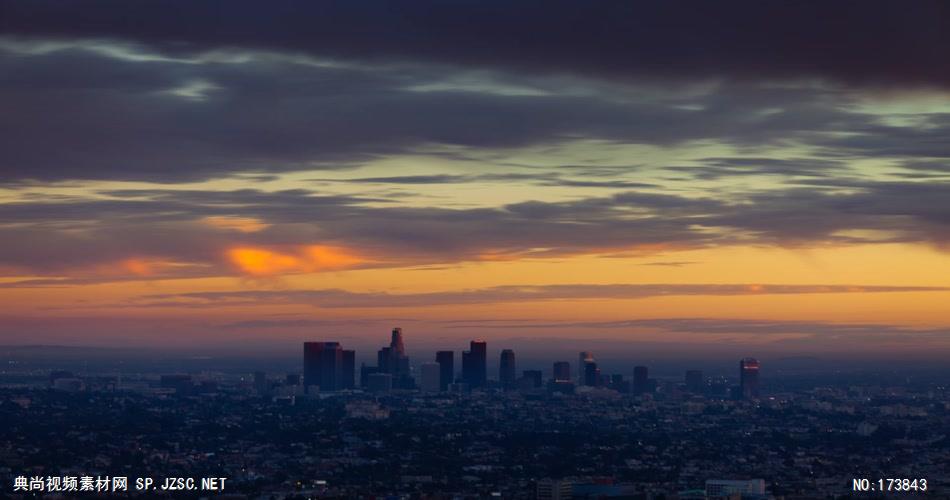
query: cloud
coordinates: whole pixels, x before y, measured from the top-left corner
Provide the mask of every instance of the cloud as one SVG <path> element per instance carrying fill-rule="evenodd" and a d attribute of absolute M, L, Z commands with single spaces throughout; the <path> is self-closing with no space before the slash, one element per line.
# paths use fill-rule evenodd
<path fill-rule="evenodd" d="M 551 258 L 569 255 L 645 255 L 677 250 L 752 243 L 792 247 L 816 244 L 845 244 L 887 242 L 924 243 L 945 249 L 950 241 L 950 216 L 946 202 L 950 194 L 949 184 L 866 180 L 841 178 L 809 181 L 813 184 L 700 197 L 642 191 L 625 191 L 609 195 L 561 201 L 525 201 L 495 207 L 451 208 L 402 204 L 388 198 L 334 195 L 313 191 L 131 189 L 102 191 L 94 198 L 27 199 L 0 205 L 0 266 L 13 275 L 27 271 L 45 276 L 66 272 L 71 278 L 90 277 L 75 274 L 132 261 L 151 263 L 154 277 L 229 275 L 235 270 L 234 249 L 255 249 L 296 265 L 282 266 L 287 273 L 317 269 L 310 258 L 301 260 L 302 249 L 322 247 L 347 249 L 339 255 L 359 256 L 360 267 L 439 265 L 469 261 L 528 258 Z"/>
<path fill-rule="evenodd" d="M 940 328 L 916 328 L 883 324 L 766 320 L 735 318 L 687 318 L 659 318 L 610 321 L 581 321 L 547 322 L 536 320 L 528 320 L 513 322 L 498 321 L 481 324 L 479 320 L 468 320 L 464 323 L 450 325 L 449 328 L 521 329 L 547 329 L 551 328 L 564 329 L 588 328 L 597 329 L 615 329 L 646 328 L 685 333 L 729 334 L 780 335 L 795 333 L 803 333 L 827 336 L 826 337 L 859 335 L 918 334 L 934 333 L 944 335 L 950 331 Z"/>
<path fill-rule="evenodd" d="M 321 308 L 363 308 L 426 307 L 452 305 L 546 301 L 576 300 L 633 299 L 667 296 L 720 296 L 818 294 L 929 292 L 947 292 L 949 287 L 819 285 L 743 284 L 614 284 L 608 285 L 573 284 L 569 285 L 511 285 L 469 290 L 422 293 L 394 294 L 383 292 L 353 292 L 336 289 L 306 290 L 260 290 L 147 295 L 125 304 L 130 307 L 218 307 L 223 305 L 262 304 L 305 304 Z"/>
<path fill-rule="evenodd" d="M 361 326 L 386 324 L 385 325 L 393 324 L 394 320 L 388 319 L 337 319 L 333 320 L 317 319 L 283 319 L 265 320 L 259 319 L 234 322 L 221 325 L 221 328 L 230 329 L 263 329 L 268 330 L 272 329 L 295 328 L 317 328 L 338 327 Z M 405 322 L 410 320 L 401 319 L 400 321 Z"/>
<path fill-rule="evenodd" d="M 698 263 L 694 261 L 660 261 L 658 262 L 653 262 L 642 264 L 648 266 L 671 267 L 682 267 Z"/>
<path fill-rule="evenodd" d="M 717 76 L 758 79 L 826 78 L 857 85 L 884 84 L 947 85 L 950 76 L 942 57 L 950 50 L 950 38 L 942 22 L 948 14 L 946 5 L 938 1 L 917 2 L 910 8 L 882 0 L 837 2 L 833 5 L 771 0 L 753 0 L 712 4 L 700 0 L 642 4 L 617 1 L 579 4 L 567 0 L 531 1 L 441 2 L 430 0 L 399 5 L 398 12 L 386 1 L 302 3 L 287 1 L 270 2 L 265 8 L 250 1 L 229 2 L 225 8 L 211 1 L 142 2 L 130 3 L 119 0 L 97 0 L 80 5 L 53 0 L 4 0 L 0 8 L 4 13 L 0 30 L 22 36 L 117 38 L 132 39 L 164 49 L 170 56 L 193 49 L 240 46 L 307 53 L 329 58 L 374 61 L 407 60 L 532 72 L 588 74 L 617 79 L 647 76 L 657 78 L 697 78 Z"/>
<path fill-rule="evenodd" d="M 686 174 L 697 179 L 710 180 L 749 175 L 800 176 L 823 178 L 838 176 L 847 174 L 847 162 L 840 160 L 825 160 L 810 158 L 727 157 L 710 157 L 697 160 L 695 165 L 689 166 L 666 166 L 665 170 Z"/>
<path fill-rule="evenodd" d="M 554 173 L 509 173 L 502 174 L 456 175 L 444 174 L 356 178 L 336 179 L 311 179 L 317 182 L 366 184 L 426 185 L 439 184 L 484 183 L 506 183 L 517 182 L 523 184 L 534 184 L 542 186 L 585 187 L 617 189 L 633 189 L 658 187 L 656 184 L 621 180 L 580 180 L 570 179 Z"/>
<path fill-rule="evenodd" d="M 702 141 L 745 148 L 776 147 L 801 144 L 831 159 L 753 159 L 709 158 L 705 165 L 686 171 L 700 179 L 734 174 L 822 175 L 849 159 L 869 155 L 945 157 L 943 119 L 933 116 L 920 128 L 879 125 L 880 116 L 855 108 L 863 91 L 794 83 L 783 86 L 727 78 L 701 84 L 694 81 L 672 84 L 643 77 L 604 82 L 584 76 L 549 76 L 496 70 L 476 72 L 457 66 L 399 60 L 336 61 L 234 46 L 165 55 L 155 47 L 100 40 L 0 39 L 0 114 L 1 184 L 72 180 L 125 180 L 178 183 L 244 175 L 271 177 L 284 172 L 353 169 L 374 160 L 428 152 L 434 146 L 449 146 L 464 154 L 558 145 L 587 140 L 668 148 Z M 475 171 L 461 174 L 383 175 L 351 180 L 405 185 L 470 180 L 526 182 L 552 186 L 626 189 L 653 186 L 653 180 L 575 178 L 542 171 L 532 175 Z M 450 88 L 423 91 L 411 89 L 448 75 L 480 81 L 473 91 Z M 513 85 L 537 89 L 538 93 L 498 93 L 490 89 Z"/>
<path fill-rule="evenodd" d="M 895 182 L 875 182 L 855 180 L 825 180 L 816 182 L 813 188 L 794 188 L 748 195 L 745 202 L 710 218 L 707 223 L 713 226 L 733 227 L 752 233 L 756 239 L 784 244 L 800 244 L 835 240 L 846 242 L 849 238 L 835 234 L 849 230 L 871 230 L 891 234 L 887 240 L 897 242 L 929 242 L 943 247 L 950 237 L 950 207 L 946 202 L 950 189 L 950 184 L 942 183 Z"/>
<path fill-rule="evenodd" d="M 349 249 L 325 245 L 308 245 L 286 251 L 278 251 L 264 248 L 244 247 L 231 248 L 227 252 L 228 260 L 242 272 L 254 276 L 263 276 L 294 273 L 308 273 L 331 270 L 338 270 L 353 267 L 365 261 Z"/>
<path fill-rule="evenodd" d="M 564 331 L 568 335 L 583 335 L 583 346 L 603 346 L 597 348 L 613 353 L 632 349 L 628 339 L 616 338 L 616 332 L 624 332 L 637 339 L 636 348 L 654 348 L 663 344 L 666 351 L 682 349 L 684 335 L 692 340 L 687 344 L 708 346 L 715 349 L 722 348 L 747 350 L 754 345 L 754 352 L 778 352 L 784 355 L 794 352 L 812 353 L 878 351 L 885 347 L 887 351 L 895 355 L 909 351 L 932 352 L 945 352 L 950 346 L 950 330 L 944 327 L 920 327 L 886 324 L 772 320 L 737 318 L 659 318 L 610 321 L 573 321 L 551 322 L 540 320 L 482 322 L 478 320 L 445 323 L 443 328 L 459 330 L 536 332 L 541 335 Z M 526 343 L 541 341 L 536 335 L 522 338 L 514 337 L 506 341 Z M 543 342 L 549 346 L 565 343 L 565 339 L 553 336 Z M 598 332 L 615 338 L 596 338 Z"/>
<path fill-rule="evenodd" d="M 235 247 L 274 249 L 323 245 L 349 248 L 368 259 L 398 265 L 449 262 L 530 255 L 559 255 L 609 248 L 656 244 L 699 243 L 708 238 L 674 221 L 645 216 L 635 220 L 609 219 L 634 207 L 647 212 L 660 207 L 673 216 L 680 211 L 718 205 L 714 202 L 682 200 L 683 210 L 676 207 L 675 197 L 630 194 L 565 203 L 521 203 L 499 208 L 454 209 L 379 205 L 377 200 L 362 197 L 330 196 L 299 190 L 268 192 L 253 190 L 218 191 L 170 190 L 126 190 L 102 192 L 116 199 L 31 201 L 0 205 L 0 228 L 0 236 L 9 243 L 0 248 L 0 264 L 46 273 L 119 261 L 132 257 L 216 266 L 223 263 L 222 256 Z M 234 217 L 252 219 L 268 226 L 254 232 L 243 232 L 206 223 L 207 217 Z"/>

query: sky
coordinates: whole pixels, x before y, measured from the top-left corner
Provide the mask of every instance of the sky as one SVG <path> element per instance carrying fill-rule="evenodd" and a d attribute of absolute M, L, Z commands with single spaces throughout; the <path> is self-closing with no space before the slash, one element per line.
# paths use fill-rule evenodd
<path fill-rule="evenodd" d="M 791 355 L 833 353 L 862 357 L 939 357 L 950 353 L 950 10 L 946 3 L 740 1 L 602 2 L 532 1 L 296 2 L 0 0 L 0 345 L 48 344 L 161 349 L 294 349 L 302 340 L 336 340 L 363 350 L 385 344 L 391 326 L 403 327 L 408 349 L 461 347 L 480 336 L 495 346 L 621 346 L 677 352 Z"/>

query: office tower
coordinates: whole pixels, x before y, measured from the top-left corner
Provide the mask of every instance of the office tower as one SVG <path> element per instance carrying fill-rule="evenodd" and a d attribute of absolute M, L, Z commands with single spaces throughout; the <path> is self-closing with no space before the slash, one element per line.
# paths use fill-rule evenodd
<path fill-rule="evenodd" d="M 408 357 L 399 357 L 393 354 L 393 351 L 388 347 L 383 350 L 391 354 L 386 356 L 380 364 L 377 371 L 380 373 L 389 373 L 392 377 L 394 388 L 405 389 L 411 389 L 414 385 L 414 381 L 410 374 L 408 363 Z"/>
<path fill-rule="evenodd" d="M 323 350 L 320 356 L 320 382 L 316 383 L 324 391 L 335 391 L 340 389 L 340 384 L 342 376 L 342 348 L 338 342 L 325 342 Z"/>
<path fill-rule="evenodd" d="M 320 374 L 320 357 L 323 347 L 323 342 L 304 342 L 303 380 L 303 384 L 305 388 L 314 385 L 318 385 L 318 381 Z"/>
<path fill-rule="evenodd" d="M 564 361 L 554 362 L 553 369 L 553 379 L 557 382 L 571 381 L 570 366 L 569 362 Z"/>
<path fill-rule="evenodd" d="M 325 375 L 335 370 L 336 366 L 333 362 L 335 357 L 335 352 L 339 347 L 338 343 L 332 342 L 304 342 L 304 385 L 305 389 L 313 386 L 317 386 L 322 390 L 334 390 L 329 386 L 336 381 L 331 377 L 325 377 Z M 325 355 L 325 350 L 330 353 Z M 331 362 L 325 364 L 325 360 Z"/>
<path fill-rule="evenodd" d="M 405 350 L 403 341 L 402 330 L 400 327 L 395 327 L 392 331 L 391 342 L 390 346 L 394 353 L 399 356 L 405 356 Z"/>
<path fill-rule="evenodd" d="M 267 384 L 266 373 L 262 371 L 255 371 L 254 374 L 254 387 L 255 391 L 259 394 L 265 394 L 267 391 Z"/>
<path fill-rule="evenodd" d="M 700 394 L 704 392 L 704 380 L 702 371 L 698 370 L 687 370 L 685 376 L 685 386 L 687 391 L 696 394 Z"/>
<path fill-rule="evenodd" d="M 483 340 L 477 339 L 470 342 L 470 350 L 473 355 L 475 363 L 475 371 L 477 386 L 482 386 L 486 385 L 487 379 L 487 343 Z"/>
<path fill-rule="evenodd" d="M 355 389 L 355 350 L 343 350 L 341 358 L 341 372 L 339 382 L 339 389 Z"/>
<path fill-rule="evenodd" d="M 463 380 L 471 388 L 476 388 L 485 386 L 487 379 L 487 345 L 485 341 L 481 340 L 472 340 L 470 343 L 470 351 L 464 351 L 462 355 L 463 375 Z"/>
<path fill-rule="evenodd" d="M 340 390 L 344 381 L 344 352 L 338 342 L 304 342 L 304 387 L 318 386 L 321 391 L 333 391 Z"/>
<path fill-rule="evenodd" d="M 401 328 L 393 328 L 390 345 L 379 350 L 377 354 L 377 371 L 380 373 L 387 373 L 392 375 L 393 386 L 398 388 L 409 389 L 415 385 L 410 374 L 409 359 L 405 354 L 405 350 L 402 331 Z"/>
<path fill-rule="evenodd" d="M 748 357 L 740 360 L 740 388 L 739 392 L 742 399 L 757 399 L 759 396 L 759 377 L 760 363 L 754 358 Z"/>
<path fill-rule="evenodd" d="M 421 372 L 421 389 L 425 392 L 439 392 L 441 389 L 441 365 L 436 362 L 426 362 L 421 364 L 420 368 Z"/>
<path fill-rule="evenodd" d="M 523 373 L 523 378 L 530 381 L 530 386 L 534 388 L 538 388 L 542 386 L 542 372 L 539 370 L 524 370 Z"/>
<path fill-rule="evenodd" d="M 290 373 L 286 375 L 285 381 L 285 385 L 290 386 L 296 386 L 300 385 L 301 381 L 300 374 L 294 373 Z"/>
<path fill-rule="evenodd" d="M 438 351 L 436 354 L 436 361 L 440 366 L 440 390 L 444 391 L 448 390 L 448 386 L 454 382 L 454 351 Z"/>
<path fill-rule="evenodd" d="M 499 368 L 499 380 L 503 388 L 507 389 L 511 389 L 514 387 L 516 376 L 516 370 L 515 353 L 511 349 L 506 349 L 501 352 Z"/>
<path fill-rule="evenodd" d="M 474 369 L 474 362 L 472 353 L 468 350 L 464 350 L 461 354 L 461 361 L 462 365 L 461 374 L 461 381 L 467 385 L 469 384 L 474 377 L 473 373 Z"/>
<path fill-rule="evenodd" d="M 584 367 L 584 385 L 594 387 L 600 386 L 600 370 L 597 366 L 597 363 L 593 361 L 586 361 Z"/>
<path fill-rule="evenodd" d="M 377 353 L 377 366 L 380 372 L 385 373 L 391 373 L 395 369 L 394 367 L 399 365 L 394 360 L 393 352 L 391 347 L 382 347 Z"/>
<path fill-rule="evenodd" d="M 645 366 L 636 366 L 634 369 L 633 390 L 634 394 L 640 395 L 649 392 L 650 384 L 648 377 L 648 368 Z"/>
<path fill-rule="evenodd" d="M 577 379 L 578 385 L 584 385 L 585 371 L 585 364 L 588 362 L 594 362 L 594 358 L 592 353 L 587 351 L 581 351 L 578 356 L 578 372 Z"/>

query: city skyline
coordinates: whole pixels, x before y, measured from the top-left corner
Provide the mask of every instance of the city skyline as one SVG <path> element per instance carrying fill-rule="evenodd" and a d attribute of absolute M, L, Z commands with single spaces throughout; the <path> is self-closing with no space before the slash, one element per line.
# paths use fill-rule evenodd
<path fill-rule="evenodd" d="M 321 330 L 350 345 L 370 345 L 377 330 L 398 322 L 413 330 L 423 345 L 451 345 L 475 337 L 551 344 L 590 341 L 686 356 L 710 351 L 937 360 L 950 353 L 950 203 L 950 150 L 950 83 L 941 54 L 950 44 L 938 21 L 946 7 L 932 2 L 912 11 L 883 2 L 827 4 L 739 1 L 723 7 L 690 0 L 680 6 L 607 4 L 419 2 L 394 17 L 385 2 L 257 8 L 239 1 L 217 10 L 201 2 L 182 2 L 177 14 L 105 0 L 37 9 L 30 3 L 3 0 L 0 49 L 0 345 L 48 344 L 184 351 L 226 347 L 248 353 L 282 351 Z M 603 34 L 584 37 L 575 22 Z"/>
<path fill-rule="evenodd" d="M 307 341 L 303 343 L 302 378 L 298 373 L 288 372 L 285 378 L 291 387 L 301 386 L 301 395 L 359 390 L 377 394 L 395 391 L 420 391 L 424 393 L 465 393 L 480 391 L 572 393 L 578 391 L 605 389 L 639 397 L 672 391 L 696 394 L 713 394 L 738 400 L 758 400 L 762 395 L 759 379 L 760 362 L 751 356 L 739 360 L 738 385 L 726 385 L 731 377 L 704 377 L 702 370 L 686 369 L 678 383 L 665 377 L 662 389 L 658 379 L 649 377 L 649 367 L 642 365 L 632 365 L 632 373 L 604 372 L 599 367 L 593 352 L 578 351 L 577 378 L 571 378 L 571 362 L 562 360 L 555 360 L 550 371 L 533 369 L 518 371 L 515 351 L 503 346 L 494 350 L 498 353 L 497 376 L 492 376 L 488 369 L 488 345 L 484 339 L 471 339 L 468 350 L 461 351 L 461 368 L 456 370 L 454 350 L 440 350 L 412 363 L 407 353 L 402 327 L 394 327 L 391 331 L 390 344 L 378 350 L 375 366 L 362 362 L 357 380 L 356 351 L 343 349 L 338 341 Z M 271 393 L 260 388 L 267 385 L 265 372 L 258 371 L 254 373 L 254 389 L 263 394 Z"/>

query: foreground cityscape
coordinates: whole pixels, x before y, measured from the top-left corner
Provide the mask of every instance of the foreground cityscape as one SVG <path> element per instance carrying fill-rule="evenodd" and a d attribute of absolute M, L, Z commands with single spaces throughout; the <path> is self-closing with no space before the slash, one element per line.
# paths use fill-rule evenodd
<path fill-rule="evenodd" d="M 735 376 L 706 376 L 701 370 L 688 370 L 679 378 L 651 378 L 648 366 L 634 366 L 629 373 L 602 373 L 593 352 L 580 351 L 576 361 L 558 360 L 548 370 L 517 370 L 517 354 L 508 348 L 500 351 L 497 379 L 488 375 L 488 346 L 484 340 L 472 340 L 457 369 L 453 351 L 437 351 L 431 361 L 411 365 L 401 329 L 394 328 L 388 345 L 378 351 L 376 366 L 362 365 L 356 378 L 355 353 L 336 342 L 305 342 L 301 373 L 203 373 L 76 374 L 65 370 L 29 371 L 5 370 L 0 396 L 0 477 L 5 483 L 4 494 L 19 498 L 95 495 L 243 498 L 508 498 L 759 499 L 945 497 L 950 487 L 950 393 L 946 384 L 925 380 L 824 378 L 824 384 L 774 384 L 775 391 L 764 391 L 757 359 L 741 358 Z M 223 478 L 218 491 L 140 491 L 132 483 L 143 478 Z M 129 483 L 127 489 L 110 492 L 105 486 L 118 478 Z"/>

